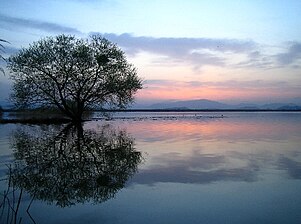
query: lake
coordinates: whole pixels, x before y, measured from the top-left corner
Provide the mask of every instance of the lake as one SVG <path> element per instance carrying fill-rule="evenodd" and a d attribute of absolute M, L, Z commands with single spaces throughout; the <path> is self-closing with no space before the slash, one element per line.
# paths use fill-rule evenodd
<path fill-rule="evenodd" d="M 142 223 L 146 224 L 157 223 L 206 223 L 211 224 L 282 223 L 299 224 L 301 219 L 301 112 L 247 112 L 145 113 L 136 113 L 115 113 L 112 120 L 102 120 L 100 114 L 94 114 L 93 120 L 84 123 L 83 127 L 76 127 L 69 125 L 32 125 L 10 124 L 0 125 L 0 223 L 115 223 Z"/>

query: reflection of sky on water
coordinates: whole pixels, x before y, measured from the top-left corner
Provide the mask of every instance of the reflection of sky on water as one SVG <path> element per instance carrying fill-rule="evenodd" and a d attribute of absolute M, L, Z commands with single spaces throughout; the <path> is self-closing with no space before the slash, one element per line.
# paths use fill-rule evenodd
<path fill-rule="evenodd" d="M 195 120 L 191 119 L 165 120 L 149 120 L 133 122 L 129 121 L 116 121 L 120 127 L 127 127 L 127 129 L 136 139 L 137 148 L 142 149 L 146 155 L 146 160 L 138 173 L 131 182 L 133 184 L 154 184 L 160 182 L 187 183 L 209 183 L 219 181 L 256 181 L 262 179 L 270 173 L 287 173 L 282 177 L 287 176 L 295 178 L 299 178 L 301 157 L 301 118 L 300 113 L 289 114 L 283 113 L 263 113 L 255 114 L 231 113 L 225 114 L 225 118 L 199 119 Z"/>
<path fill-rule="evenodd" d="M 40 201 L 34 201 L 31 210 L 31 214 L 42 223 L 211 223 L 229 223 L 233 224 L 248 223 L 290 223 L 297 224 L 301 219 L 300 211 L 301 203 L 301 113 L 226 113 L 223 118 L 186 119 L 170 120 L 144 120 L 136 121 L 132 120 L 94 121 L 85 123 L 85 129 L 98 129 L 105 124 L 113 125 L 118 130 L 126 130 L 134 139 L 135 150 L 141 152 L 144 160 L 138 167 L 138 173 L 128 180 L 125 188 L 119 191 L 114 198 L 98 205 L 86 204 L 79 204 L 70 208 L 60 209 L 52 205 L 48 205 Z M 10 161 L 8 154 L 4 152 L 0 158 L 6 161 Z M 5 133 L 0 125 L 0 134 Z M 27 195 L 23 200 L 30 201 Z"/>
<path fill-rule="evenodd" d="M 267 114 L 265 118 L 259 117 L 243 118 L 245 117 L 228 117 L 216 119 L 214 118 L 209 118 L 194 120 L 182 120 L 180 119 L 176 121 L 157 121 L 147 120 L 143 122 L 137 122 L 134 124 L 128 126 L 128 132 L 135 132 L 139 138 L 145 141 L 150 141 L 152 142 L 164 140 L 168 142 L 172 141 L 189 140 L 207 141 L 212 140 L 243 141 L 270 140 L 279 140 L 286 139 L 288 136 L 293 137 L 297 135 L 301 128 L 296 125 L 296 122 L 301 122 L 300 118 L 292 119 L 289 117 L 280 116 L 276 119 L 268 116 L 275 116 Z"/>
<path fill-rule="evenodd" d="M 301 179 L 301 162 L 299 161 L 293 160 L 295 159 L 288 158 L 282 155 L 279 159 L 278 162 L 278 168 L 281 170 L 285 170 L 289 176 L 290 178 L 297 179 Z"/>
<path fill-rule="evenodd" d="M 256 172 L 258 168 L 257 164 L 250 163 L 243 167 L 239 167 L 227 168 L 227 158 L 223 156 L 206 155 L 195 153 L 189 158 L 177 158 L 170 154 L 163 155 L 157 160 L 165 165 L 160 165 L 154 166 L 148 169 L 142 170 L 136 175 L 132 181 L 135 183 L 144 184 L 152 184 L 160 182 L 187 183 L 198 183 L 196 184 L 210 183 L 216 181 L 255 181 L 256 177 Z"/>

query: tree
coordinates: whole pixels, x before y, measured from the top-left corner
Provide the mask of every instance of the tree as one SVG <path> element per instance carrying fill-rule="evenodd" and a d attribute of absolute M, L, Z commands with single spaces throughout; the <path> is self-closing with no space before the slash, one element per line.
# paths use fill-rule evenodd
<path fill-rule="evenodd" d="M 21 50 L 17 55 L 9 57 L 8 66 L 11 72 L 11 77 L 14 83 L 12 98 L 17 106 L 25 108 L 36 106 L 54 106 L 74 121 L 78 122 L 82 121 L 82 116 L 84 111 L 90 109 L 107 107 L 114 108 L 124 108 L 129 104 L 133 102 L 133 97 L 137 90 L 142 89 L 142 81 L 137 75 L 137 71 L 135 67 L 127 62 L 125 54 L 117 45 L 98 35 L 94 35 L 87 39 L 78 39 L 73 36 L 61 35 L 54 37 L 48 37 L 39 41 L 35 42 L 27 48 Z"/>

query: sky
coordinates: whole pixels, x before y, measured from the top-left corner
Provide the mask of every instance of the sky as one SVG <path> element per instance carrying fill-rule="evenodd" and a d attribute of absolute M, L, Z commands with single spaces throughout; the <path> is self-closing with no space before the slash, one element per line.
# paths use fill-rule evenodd
<path fill-rule="evenodd" d="M 301 0 L 295 0 L 178 0 L 50 0 L 0 0 L 0 38 L 9 41 L 1 55 L 6 57 L 16 53 L 22 48 L 26 48 L 31 43 L 47 36 L 55 36 L 63 33 L 73 35 L 79 38 L 86 38 L 95 33 L 102 35 L 119 46 L 126 54 L 128 61 L 138 69 L 138 74 L 144 81 L 144 88 L 137 93 L 136 98 L 138 103 L 145 104 L 168 100 L 208 99 L 233 104 L 245 102 L 254 103 L 272 103 L 276 102 L 301 103 Z M 8 98 L 10 91 L 9 71 L 4 75 L 0 75 L 0 102 Z M 5 68 L 3 60 L 0 65 Z"/>

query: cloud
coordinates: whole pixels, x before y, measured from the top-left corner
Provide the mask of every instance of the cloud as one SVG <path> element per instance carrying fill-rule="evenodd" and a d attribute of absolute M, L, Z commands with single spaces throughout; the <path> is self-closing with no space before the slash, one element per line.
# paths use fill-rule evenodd
<path fill-rule="evenodd" d="M 0 24 L 4 29 L 11 30 L 16 28 L 22 28 L 26 29 L 28 28 L 40 30 L 52 33 L 64 33 L 78 34 L 82 33 L 78 30 L 74 28 L 54 23 L 45 22 L 36 20 L 20 18 L 12 17 L 1 14 L 0 15 Z"/>
<path fill-rule="evenodd" d="M 240 68 L 257 68 L 266 69 L 275 68 L 275 66 L 277 66 L 272 56 L 264 54 L 257 49 L 258 50 L 252 51 L 248 54 L 247 55 L 247 59 L 235 65 L 235 67 Z"/>
<path fill-rule="evenodd" d="M 300 84 L 296 83 L 297 84 L 292 84 L 286 81 L 268 81 L 259 79 L 255 80 L 246 81 L 228 80 L 216 82 L 205 82 L 193 80 L 192 81 L 188 81 L 164 80 L 157 79 L 151 80 L 145 80 L 146 85 L 150 87 L 162 87 L 167 86 L 165 87 L 174 86 L 185 87 L 193 89 L 194 88 L 204 87 L 219 88 L 235 88 L 248 89 L 246 88 L 255 89 L 262 89 L 271 88 L 275 89 L 280 88 L 294 89 L 298 89 L 300 88 Z"/>
<path fill-rule="evenodd" d="M 231 88 L 229 89 L 234 88 L 249 89 L 247 88 L 254 89 L 261 89 L 272 88 L 274 89 L 287 87 L 285 88 L 294 88 L 294 87 L 298 88 L 301 86 L 297 85 L 297 86 L 291 84 L 291 83 L 284 81 L 269 81 L 263 80 L 257 79 L 259 80 L 243 81 L 232 80 L 228 80 L 221 82 L 204 82 L 203 85 L 218 87 Z"/>
<path fill-rule="evenodd" d="M 110 33 L 104 34 L 102 35 L 104 36 L 112 41 L 116 41 L 121 45 L 130 49 L 134 51 L 153 51 L 154 53 L 158 53 L 174 55 L 175 54 L 182 53 L 187 54 L 194 50 L 205 49 L 216 51 L 224 52 L 228 51 L 237 53 L 249 51 L 250 49 L 254 48 L 255 43 L 251 41 L 244 41 L 233 39 L 221 39 L 199 38 L 168 38 L 164 37 L 160 38 L 140 36 L 141 37 L 136 37 L 128 33 L 118 35 Z"/>
<path fill-rule="evenodd" d="M 298 60 L 301 59 L 301 43 L 297 42 L 292 42 L 289 47 L 286 53 L 283 53 L 276 55 L 277 60 L 280 65 L 288 65 L 292 64 Z"/>
<path fill-rule="evenodd" d="M 100 34 L 113 42 L 115 42 L 125 50 L 129 54 L 133 56 L 141 52 L 148 52 L 154 54 L 165 56 L 165 59 L 160 59 L 160 62 L 166 64 L 166 62 L 173 63 L 188 63 L 198 68 L 205 65 L 225 66 L 228 53 L 229 54 L 245 54 L 256 48 L 256 43 L 248 40 L 201 38 L 179 38 L 163 37 L 159 38 L 142 36 L 137 37 L 127 33 L 119 35 L 111 33 Z M 91 33 L 91 35 L 96 34 L 100 33 Z"/>
<path fill-rule="evenodd" d="M 203 67 L 201 66 L 209 65 L 222 67 L 268 69 L 277 68 L 292 64 L 301 58 L 301 43 L 295 42 L 291 42 L 289 46 L 284 46 L 288 51 L 284 53 L 269 53 L 275 51 L 269 46 L 261 45 L 251 40 L 228 39 L 218 38 L 183 38 L 161 37 L 134 36 L 133 34 L 125 33 L 119 35 L 112 33 L 90 33 L 91 35 L 95 34 L 99 34 L 116 43 L 124 49 L 127 54 L 134 56 L 142 52 L 147 52 L 158 56 L 159 59 L 152 60 L 152 63 L 159 65 L 180 65 L 187 64 L 196 69 Z M 295 68 L 300 68 L 296 64 Z M 279 45 L 278 47 L 284 47 Z"/>
<path fill-rule="evenodd" d="M 3 68 L 5 71 L 5 67 L 7 64 L 7 59 L 10 55 L 15 54 L 21 49 L 17 48 L 16 48 L 8 45 L 4 47 L 1 53 L 2 59 L 1 57 L 0 64 L 0 68 Z"/>
<path fill-rule="evenodd" d="M 153 79 L 149 79 L 151 80 L 145 80 L 145 84 L 150 85 L 173 85 L 178 82 L 173 80 Z"/>
<path fill-rule="evenodd" d="M 7 45 L 7 46 L 4 47 L 2 55 L 5 59 L 6 58 L 13 54 L 18 53 L 16 52 L 20 51 L 20 48 L 18 48 Z"/>
<path fill-rule="evenodd" d="M 257 50 L 249 53 L 248 56 L 247 60 L 241 62 L 237 64 L 237 67 L 261 68 L 265 69 L 276 68 L 281 68 L 291 66 L 292 68 L 299 69 L 301 68 L 298 62 L 301 58 L 301 43 L 297 42 L 289 42 L 289 44 L 283 44 L 278 46 L 278 48 L 284 48 L 285 52 L 270 54 L 266 53 L 265 55 L 263 52 L 263 48 L 265 47 L 262 47 L 261 52 Z"/>

